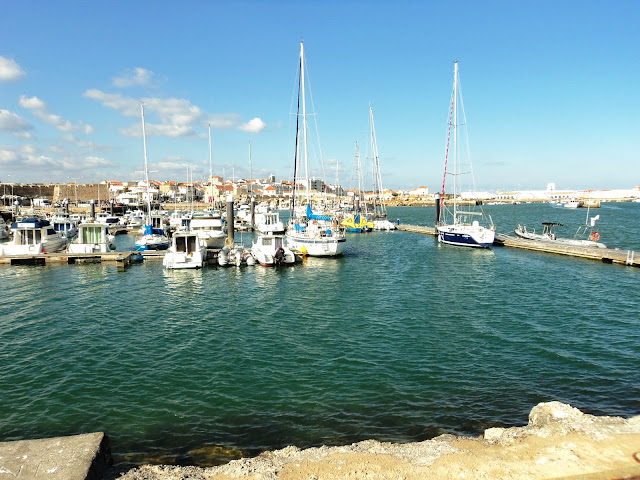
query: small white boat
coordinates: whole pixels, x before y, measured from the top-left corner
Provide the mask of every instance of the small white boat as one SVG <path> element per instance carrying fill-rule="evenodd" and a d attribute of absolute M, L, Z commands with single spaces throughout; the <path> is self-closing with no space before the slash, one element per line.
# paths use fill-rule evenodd
<path fill-rule="evenodd" d="M 68 246 L 67 251 L 70 253 L 105 253 L 116 250 L 113 241 L 115 236 L 108 234 L 108 226 L 103 223 L 83 223 L 78 226 L 78 237 Z"/>
<path fill-rule="evenodd" d="M 279 212 L 275 211 L 268 211 L 268 212 L 256 214 L 255 221 L 257 230 L 263 234 L 277 234 L 285 232 L 285 228 L 284 223 L 280 220 L 279 216 Z"/>
<path fill-rule="evenodd" d="M 207 250 L 199 241 L 197 234 L 186 232 L 178 232 L 173 235 L 172 244 L 168 251 L 163 258 L 163 266 L 168 269 L 195 269 L 203 267 L 207 256 Z"/>
<path fill-rule="evenodd" d="M 61 217 L 55 216 L 50 222 L 55 231 L 61 235 L 65 236 L 70 242 L 77 236 L 78 232 L 77 224 L 68 217 Z"/>
<path fill-rule="evenodd" d="M 604 244 L 597 242 L 600 238 L 599 232 L 592 230 L 588 235 L 588 238 L 579 238 L 587 235 L 585 226 L 580 227 L 574 238 L 568 238 L 556 237 L 555 228 L 559 226 L 564 226 L 564 224 L 555 222 L 542 222 L 543 229 L 541 233 L 536 233 L 534 229 L 528 230 L 526 226 L 519 225 L 513 232 L 518 236 L 525 239 L 544 242 L 548 242 L 560 245 L 595 248 L 608 248 Z"/>
<path fill-rule="evenodd" d="M 268 234 L 266 235 L 259 235 L 256 241 L 252 245 L 251 252 L 258 263 L 263 266 L 268 266 L 291 265 L 295 263 L 296 259 L 294 254 L 284 243 L 284 236 Z"/>
<path fill-rule="evenodd" d="M 14 223 L 10 226 L 13 233 L 13 240 L 9 243 L 0 245 L 0 255 L 22 255 L 61 252 L 65 249 L 68 243 L 68 239 L 56 233 L 48 220 L 33 218 L 29 218 Z"/>
<path fill-rule="evenodd" d="M 170 241 L 163 230 L 151 228 L 151 225 L 145 225 L 143 234 L 135 240 L 135 247 L 136 251 L 159 250 L 164 250 L 168 249 L 170 245 Z"/>
<path fill-rule="evenodd" d="M 232 244 L 230 245 L 225 245 L 218 253 L 218 264 L 223 267 L 233 265 L 240 267 L 244 264 L 251 266 L 255 264 L 255 259 L 251 253 L 240 244 Z"/>
<path fill-rule="evenodd" d="M 207 214 L 203 214 L 195 215 L 190 219 L 189 226 L 191 232 L 197 234 L 200 241 L 202 243 L 208 248 L 212 249 L 221 248 L 224 246 L 226 236 L 222 228 L 222 219 L 220 213 L 209 213 Z"/>

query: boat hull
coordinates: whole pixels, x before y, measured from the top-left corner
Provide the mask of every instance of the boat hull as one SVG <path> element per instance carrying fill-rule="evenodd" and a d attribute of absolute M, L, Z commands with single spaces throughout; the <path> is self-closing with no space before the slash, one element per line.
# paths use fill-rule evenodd
<path fill-rule="evenodd" d="M 332 237 L 310 238 L 302 236 L 292 235 L 287 235 L 287 243 L 290 248 L 310 256 L 327 257 L 343 255 L 346 244 L 346 237 Z"/>
<path fill-rule="evenodd" d="M 463 228 L 466 226 L 442 226 L 438 228 L 438 241 L 445 244 L 468 247 L 479 248 L 488 248 L 493 245 L 496 233 L 483 227 L 473 228 Z"/>

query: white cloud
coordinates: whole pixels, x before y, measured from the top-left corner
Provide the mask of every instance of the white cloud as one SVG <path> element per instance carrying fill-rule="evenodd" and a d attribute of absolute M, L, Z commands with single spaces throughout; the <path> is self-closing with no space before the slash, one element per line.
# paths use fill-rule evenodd
<path fill-rule="evenodd" d="M 4 109 L 0 109 L 0 131 L 6 131 L 10 132 L 14 134 L 23 136 L 28 133 L 28 130 L 32 130 L 33 126 L 29 122 L 18 115 L 14 113 Z"/>
<path fill-rule="evenodd" d="M 51 124 L 59 130 L 65 132 L 69 132 L 82 129 L 87 133 L 93 131 L 93 127 L 89 125 L 85 125 L 81 122 L 77 125 L 73 125 L 70 121 L 64 120 L 61 116 L 50 113 L 48 108 L 44 101 L 35 96 L 29 98 L 21 94 L 19 102 L 20 106 L 29 109 L 34 115 L 47 123 Z"/>
<path fill-rule="evenodd" d="M 124 88 L 135 86 L 151 86 L 151 81 L 154 74 L 149 70 L 137 66 L 136 68 L 130 69 L 125 72 L 123 76 L 113 78 L 113 86 Z"/>
<path fill-rule="evenodd" d="M 26 74 L 21 68 L 15 61 L 15 60 L 0 56 L 0 82 L 6 82 L 16 80 L 20 78 Z"/>
<path fill-rule="evenodd" d="M 240 130 L 252 133 L 258 133 L 264 129 L 266 125 L 260 118 L 254 118 L 246 123 L 238 125 L 238 129 Z"/>

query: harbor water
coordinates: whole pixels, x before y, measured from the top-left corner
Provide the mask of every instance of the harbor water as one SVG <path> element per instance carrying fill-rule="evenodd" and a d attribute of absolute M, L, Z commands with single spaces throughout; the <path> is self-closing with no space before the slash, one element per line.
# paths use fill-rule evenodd
<path fill-rule="evenodd" d="M 290 445 L 301 447 L 346 444 L 370 438 L 396 442 L 420 441 L 445 433 L 479 436 L 487 427 L 525 425 L 530 409 L 541 401 L 559 400 L 591 414 L 629 416 L 640 414 L 640 315 L 640 271 L 635 268 L 499 247 L 479 250 L 440 245 L 430 236 L 398 231 L 349 235 L 345 256 L 335 259 L 309 259 L 293 267 L 277 269 L 257 267 L 207 268 L 195 271 L 166 271 L 160 261 L 146 261 L 119 272 L 112 264 L 0 267 L 0 441 L 104 431 L 109 435 L 116 461 L 121 465 L 152 462 L 209 465 Z M 520 223 L 532 227 L 548 220 L 567 224 L 557 235 L 571 237 L 588 212 L 543 205 L 498 205 L 485 207 L 502 233 L 509 233 Z M 610 203 L 589 212 L 599 216 L 601 241 L 611 248 L 640 250 L 640 203 Z M 389 218 L 410 224 L 433 225 L 434 209 L 425 207 L 389 208 Z M 130 249 L 134 237 L 117 236 L 119 249 Z M 243 234 L 243 240 L 250 245 L 251 234 Z"/>

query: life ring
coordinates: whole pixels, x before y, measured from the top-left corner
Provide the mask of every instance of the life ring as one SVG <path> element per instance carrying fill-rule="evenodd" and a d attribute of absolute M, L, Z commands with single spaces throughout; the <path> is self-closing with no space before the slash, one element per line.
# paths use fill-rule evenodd
<path fill-rule="evenodd" d="M 232 245 L 233 241 L 230 237 L 227 237 L 225 240 L 224 244 L 225 246 L 229 246 Z"/>
<path fill-rule="evenodd" d="M 598 241 L 600 237 L 599 232 L 596 231 L 591 233 L 589 238 L 593 241 L 596 242 Z"/>

